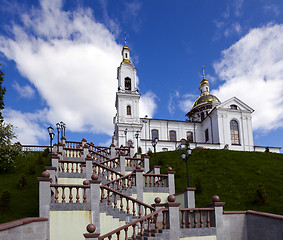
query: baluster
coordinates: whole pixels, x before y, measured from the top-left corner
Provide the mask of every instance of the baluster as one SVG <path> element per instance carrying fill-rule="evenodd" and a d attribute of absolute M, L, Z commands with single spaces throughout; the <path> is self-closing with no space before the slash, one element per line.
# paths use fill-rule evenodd
<path fill-rule="evenodd" d="M 155 216 L 154 214 L 155 228 L 155 233 L 156 233 L 160 232 L 158 230 L 158 222 L 157 215 L 158 217 L 157 213 Z"/>
<path fill-rule="evenodd" d="M 125 184 L 125 179 L 123 178 L 122 182 L 123 182 L 122 186 L 122 190 L 125 190 L 126 189 Z"/>
<path fill-rule="evenodd" d="M 65 191 L 64 193 L 65 187 L 62 187 L 62 203 L 65 203 Z"/>
<path fill-rule="evenodd" d="M 111 181 L 113 181 L 114 180 L 113 173 L 111 173 Z M 117 177 L 116 178 L 117 180 Z"/>
<path fill-rule="evenodd" d="M 185 215 L 184 217 L 185 213 L 184 215 L 184 210 L 181 210 L 182 217 L 181 228 L 185 228 Z"/>
<path fill-rule="evenodd" d="M 160 183 L 161 177 L 159 175 L 158 179 L 157 186 L 160 187 Z"/>
<path fill-rule="evenodd" d="M 117 237 L 117 240 L 119 240 L 120 232 L 120 231 L 116 233 Z"/>
<path fill-rule="evenodd" d="M 191 221 L 190 214 L 190 210 L 187 211 L 188 217 L 187 215 L 188 219 L 188 228 L 191 228 Z"/>
<path fill-rule="evenodd" d="M 203 221 L 203 217 L 202 213 L 203 213 L 200 209 L 200 228 L 203 228 L 204 226 Z"/>
<path fill-rule="evenodd" d="M 148 178 L 145 174 L 145 186 L 146 188 L 148 184 L 147 180 Z"/>
<path fill-rule="evenodd" d="M 124 229 L 125 233 L 125 240 L 128 240 L 128 228 Z"/>
<path fill-rule="evenodd" d="M 73 199 L 72 201 L 73 197 L 72 192 L 72 188 L 73 187 L 69 186 L 69 192 L 70 190 L 69 199 L 69 203 L 73 203 Z"/>
<path fill-rule="evenodd" d="M 108 235 L 108 239 L 111 240 L 112 238 L 111 234 L 109 237 Z"/>
<path fill-rule="evenodd" d="M 207 221 L 207 226 L 209 229 L 210 225 L 210 211 L 207 211 L 207 218 L 206 223 Z"/>
<path fill-rule="evenodd" d="M 67 171 L 69 174 L 69 163 L 68 162 L 66 163 L 67 167 Z"/>
<path fill-rule="evenodd" d="M 64 164 L 65 163 L 61 162 L 61 168 L 62 170 L 60 171 L 64 172 L 65 168 L 64 169 Z"/>
<path fill-rule="evenodd" d="M 135 212 L 136 214 L 135 206 L 135 202 L 133 200 L 133 216 L 136 216 Z"/>
<path fill-rule="evenodd" d="M 131 213 L 129 211 L 129 199 L 127 197 L 126 199 L 127 207 L 126 205 L 127 214 Z"/>
<path fill-rule="evenodd" d="M 165 178 L 163 176 L 162 179 L 162 185 L 160 186 L 164 187 L 164 182 Z"/>
<path fill-rule="evenodd" d="M 197 228 L 198 227 L 197 224 L 198 223 L 196 214 L 196 210 L 194 210 L 194 228 Z"/>
<path fill-rule="evenodd" d="M 136 234 L 135 230 L 136 224 L 132 225 L 133 229 L 133 233 L 132 238 L 135 239 L 136 239 Z"/>
<path fill-rule="evenodd" d="M 151 180 L 152 182 L 152 177 L 150 175 L 149 177 L 149 187 L 153 186 L 152 185 Z"/>
<path fill-rule="evenodd" d="M 120 206 L 120 211 L 123 211 L 123 198 L 120 194 L 120 201 L 121 199 Z"/>
<path fill-rule="evenodd" d="M 78 165 L 80 164 L 76 163 L 76 173 L 78 173 L 79 172 L 78 167 Z"/>
<path fill-rule="evenodd" d="M 110 190 L 108 190 L 107 193 L 108 194 L 107 199 L 108 204 L 106 205 L 111 205 L 110 194 Z"/>
<path fill-rule="evenodd" d="M 71 163 L 71 170 L 72 174 L 74 171 L 73 164 L 75 163 Z"/>
<path fill-rule="evenodd" d="M 58 200 L 58 196 L 59 190 L 58 192 L 58 188 L 56 185 L 55 190 L 55 203 L 56 203 L 60 202 Z"/>
<path fill-rule="evenodd" d="M 138 213 L 140 219 L 141 217 L 141 206 L 138 202 L 138 209 L 139 207 Z"/>
<path fill-rule="evenodd" d="M 117 190 L 120 191 L 120 188 L 121 180 L 120 178 L 117 182 Z"/>
<path fill-rule="evenodd" d="M 166 229 L 166 213 L 167 212 L 163 211 L 163 220 L 162 221 L 163 229 Z"/>
<path fill-rule="evenodd" d="M 140 233 L 141 239 L 144 239 L 143 235 L 144 237 L 144 232 L 143 221 L 141 221 L 140 224 L 140 230 L 141 228 Z"/>
<path fill-rule="evenodd" d="M 104 189 L 102 187 L 101 192 L 101 200 L 100 200 L 102 204 L 104 201 Z"/>
<path fill-rule="evenodd" d="M 76 187 L 76 203 L 79 203 L 80 202 L 79 197 L 80 197 L 79 194 L 79 187 Z M 85 188 L 83 188 L 84 190 L 85 192 Z"/>
<path fill-rule="evenodd" d="M 147 227 L 148 233 L 148 237 L 151 237 L 151 229 L 150 222 L 151 218 L 148 218 L 148 229 Z"/>
<path fill-rule="evenodd" d="M 116 193 L 112 193 L 114 194 L 114 208 L 117 208 L 117 194 Z"/>

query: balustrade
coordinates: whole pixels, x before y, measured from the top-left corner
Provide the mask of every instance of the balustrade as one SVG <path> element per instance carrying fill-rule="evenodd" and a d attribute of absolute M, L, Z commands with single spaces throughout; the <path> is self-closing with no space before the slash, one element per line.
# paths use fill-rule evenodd
<path fill-rule="evenodd" d="M 95 160 L 99 162 L 103 162 L 109 160 L 109 157 L 102 154 L 98 152 L 91 150 L 89 151 L 91 155 L 94 159 Z"/>
<path fill-rule="evenodd" d="M 52 184 L 50 185 L 51 189 L 54 188 L 54 198 L 52 201 L 52 203 L 86 203 L 90 201 L 87 198 L 87 189 L 91 188 L 90 187 L 89 185 L 75 185 L 57 184 Z"/>
<path fill-rule="evenodd" d="M 63 160 L 59 160 L 59 170 L 60 172 L 73 173 L 82 173 L 83 171 L 83 166 L 81 165 L 85 164 L 85 161 L 77 161 Z"/>
<path fill-rule="evenodd" d="M 23 148 L 20 150 L 24 151 L 35 152 L 43 152 L 47 147 L 49 150 L 50 146 L 45 146 L 29 145 L 19 145 Z"/>
<path fill-rule="evenodd" d="M 79 158 L 82 156 L 82 150 L 80 149 L 67 148 L 63 148 L 64 152 L 64 156 L 66 157 Z"/>
<path fill-rule="evenodd" d="M 127 175 L 117 179 L 109 182 L 105 184 L 104 185 L 111 188 L 116 190 L 118 191 L 125 190 L 132 187 L 132 186 L 136 186 L 136 175 L 135 173 L 131 173 Z"/>
<path fill-rule="evenodd" d="M 66 141 L 65 146 L 65 148 L 69 148 L 76 149 L 81 148 L 81 142 L 73 141 Z"/>
<path fill-rule="evenodd" d="M 168 175 L 164 174 L 143 174 L 144 178 L 144 187 L 168 187 Z"/>
<path fill-rule="evenodd" d="M 116 168 L 120 166 L 120 159 L 118 158 L 115 158 L 107 160 L 99 163 L 102 164 L 110 168 Z"/>
<path fill-rule="evenodd" d="M 99 176 L 100 176 L 108 180 L 112 181 L 119 178 L 123 176 L 124 175 L 114 170 L 99 163 L 93 162 L 93 172 Z"/>
<path fill-rule="evenodd" d="M 202 228 L 206 227 L 207 228 L 211 227 L 210 222 L 210 218 L 214 210 L 213 208 L 192 208 L 188 209 L 182 208 L 180 209 L 181 215 L 181 228 Z"/>
<path fill-rule="evenodd" d="M 125 166 L 128 167 L 132 167 L 136 168 L 137 165 L 141 165 L 139 166 L 144 167 L 144 160 L 140 158 L 132 158 L 126 157 L 125 161 L 126 160 Z"/>

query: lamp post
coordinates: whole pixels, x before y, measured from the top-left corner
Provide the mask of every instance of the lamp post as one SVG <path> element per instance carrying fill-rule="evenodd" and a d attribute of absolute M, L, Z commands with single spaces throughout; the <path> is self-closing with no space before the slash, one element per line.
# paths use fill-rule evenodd
<path fill-rule="evenodd" d="M 189 181 L 188 166 L 188 160 L 191 155 L 191 150 L 189 147 L 187 150 L 187 155 L 186 153 L 182 153 L 181 156 L 182 160 L 185 160 L 186 162 L 187 177 L 187 187 L 190 187 Z"/>
<path fill-rule="evenodd" d="M 61 134 L 61 139 L 64 135 L 65 137 L 65 132 L 66 124 L 62 121 L 60 122 Z"/>
<path fill-rule="evenodd" d="M 137 153 L 138 151 L 138 143 L 139 131 L 137 131 L 135 135 L 135 136 L 137 140 Z"/>
<path fill-rule="evenodd" d="M 58 137 L 58 143 L 59 145 L 59 140 L 61 127 L 60 123 L 58 123 L 56 124 L 58 135 L 57 133 Z"/>
<path fill-rule="evenodd" d="M 53 133 L 53 129 L 50 125 L 47 129 L 48 129 L 48 131 L 50 138 L 50 163 L 52 160 L 52 141 L 54 137 L 55 134 Z"/>
<path fill-rule="evenodd" d="M 125 137 L 125 146 L 127 146 L 127 127 L 124 131 Z"/>
<path fill-rule="evenodd" d="M 153 139 L 152 140 L 152 145 L 154 149 L 155 159 L 155 166 L 157 166 L 156 153 L 156 146 L 158 142 L 158 138 L 157 137 Z"/>

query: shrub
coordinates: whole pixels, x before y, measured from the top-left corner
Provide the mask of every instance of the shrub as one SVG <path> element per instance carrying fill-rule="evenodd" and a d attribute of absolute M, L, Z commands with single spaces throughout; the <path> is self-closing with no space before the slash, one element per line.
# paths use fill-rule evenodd
<path fill-rule="evenodd" d="M 138 153 L 140 153 L 141 155 L 142 151 L 142 149 L 139 145 L 138 149 Z"/>
<path fill-rule="evenodd" d="M 147 155 L 148 154 L 149 156 L 153 156 L 151 155 L 153 154 L 151 149 L 148 149 Z"/>
<path fill-rule="evenodd" d="M 10 192 L 9 192 L 6 190 L 4 190 L 1 195 L 0 202 L 0 206 L 3 211 L 8 210 L 10 201 L 11 200 L 11 196 Z"/>
<path fill-rule="evenodd" d="M 47 148 L 43 151 L 42 155 L 45 159 L 48 155 L 49 153 L 49 148 Z"/>
<path fill-rule="evenodd" d="M 201 181 L 201 179 L 197 176 L 195 180 L 195 182 L 196 194 L 198 194 L 202 193 L 203 189 Z"/>
<path fill-rule="evenodd" d="M 266 195 L 266 191 L 262 183 L 259 184 L 254 197 L 254 202 L 256 205 L 260 205 L 260 206 L 265 204 L 267 202 L 268 198 L 267 193 Z"/>
<path fill-rule="evenodd" d="M 265 152 L 270 152 L 269 147 L 266 147 L 265 150 Z"/>
<path fill-rule="evenodd" d="M 43 160 L 43 155 L 41 154 L 39 154 L 37 159 L 38 163 L 38 164 L 43 165 L 44 161 Z"/>
<path fill-rule="evenodd" d="M 29 171 L 28 169 L 30 175 L 34 175 L 36 173 L 36 169 L 35 164 L 31 164 L 29 167 Z"/>
<path fill-rule="evenodd" d="M 27 182 L 26 177 L 22 174 L 19 179 L 18 182 L 18 187 L 19 189 L 23 189 L 27 187 Z"/>

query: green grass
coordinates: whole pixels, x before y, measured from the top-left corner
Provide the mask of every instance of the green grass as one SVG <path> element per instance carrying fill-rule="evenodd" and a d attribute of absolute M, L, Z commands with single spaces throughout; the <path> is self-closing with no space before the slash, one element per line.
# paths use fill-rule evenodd
<path fill-rule="evenodd" d="M 38 193 L 39 191 L 37 177 L 42 175 L 40 174 L 45 170 L 44 166 L 50 165 L 50 161 L 49 157 L 43 158 L 43 164 L 39 164 L 37 159 L 40 153 L 26 153 L 25 156 L 15 158 L 15 167 L 16 168 L 5 174 L 1 173 L 0 176 L 0 195 L 5 190 L 9 191 L 11 195 L 11 200 L 9 205 L 9 209 L 5 211 L 0 210 L 0 223 L 2 223 L 22 218 L 38 216 Z M 27 183 L 27 188 L 23 189 L 18 189 L 18 180 L 22 174 L 26 177 Z M 31 169 L 30 165 L 35 165 L 35 172 L 33 175 Z"/>
<path fill-rule="evenodd" d="M 253 210 L 281 214 L 283 214 L 283 154 L 233 151 L 222 150 L 197 149 L 192 151 L 192 154 L 188 161 L 190 182 L 191 187 L 195 187 L 196 178 L 199 177 L 203 189 L 202 193 L 196 194 L 196 207 L 206 207 L 211 201 L 212 195 L 218 195 L 221 201 L 226 202 L 223 210 Z M 171 166 L 176 173 L 175 177 L 176 193 L 180 192 L 187 187 L 186 165 L 180 156 L 182 150 L 157 153 L 157 161 L 161 168 L 161 172 L 165 173 L 168 166 Z M 262 206 L 254 205 L 254 196 L 260 182 L 262 183 L 266 191 L 268 198 L 268 202 Z M 152 167 L 154 163 L 154 154 L 150 161 Z"/>

